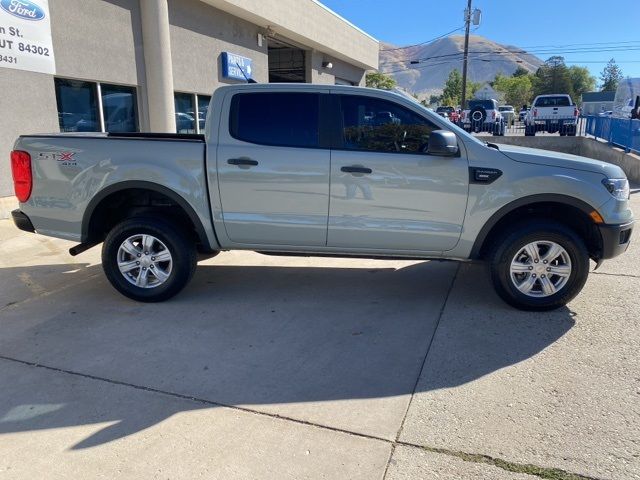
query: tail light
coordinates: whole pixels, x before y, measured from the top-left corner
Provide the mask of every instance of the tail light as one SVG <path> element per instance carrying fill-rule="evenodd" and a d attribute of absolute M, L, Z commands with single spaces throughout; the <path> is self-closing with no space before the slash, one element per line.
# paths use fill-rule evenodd
<path fill-rule="evenodd" d="M 536 117 L 537 117 L 537 109 L 534 108 L 533 111 L 533 116 Z"/>
<path fill-rule="evenodd" d="M 463 112 L 460 113 L 460 118 L 463 119 L 465 118 L 465 113 Z"/>
<path fill-rule="evenodd" d="M 495 109 L 492 113 L 492 118 L 495 119 L 496 117 L 496 113 Z"/>
<path fill-rule="evenodd" d="M 575 108 L 574 111 L 574 116 L 577 117 L 579 116 L 579 112 L 578 108 Z"/>
<path fill-rule="evenodd" d="M 14 184 L 14 190 L 16 196 L 20 202 L 26 202 L 31 195 L 33 183 L 31 163 L 31 158 L 28 152 L 15 150 L 11 152 L 11 165 Z"/>

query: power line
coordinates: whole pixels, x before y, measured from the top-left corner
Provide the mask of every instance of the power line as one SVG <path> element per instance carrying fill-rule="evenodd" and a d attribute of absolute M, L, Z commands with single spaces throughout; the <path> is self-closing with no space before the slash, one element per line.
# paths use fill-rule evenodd
<path fill-rule="evenodd" d="M 498 50 L 470 51 L 468 56 L 483 55 L 497 55 L 520 54 L 528 55 L 541 54 L 560 54 L 583 53 L 612 53 L 634 51 L 640 50 L 640 45 L 611 48 L 606 49 L 591 47 L 581 49 L 577 48 L 560 51 L 552 50 L 529 50 L 531 51 L 506 49 Z M 455 53 L 426 57 L 415 59 L 410 59 L 382 62 L 381 67 L 388 67 L 394 65 L 413 63 L 421 63 L 429 60 L 443 58 L 459 56 L 464 56 L 464 52 L 455 52 Z"/>
<path fill-rule="evenodd" d="M 449 32 L 443 34 L 430 40 L 425 41 L 415 44 L 406 46 L 387 49 L 381 49 L 380 52 L 394 51 L 407 49 L 430 43 L 449 35 L 459 30 L 464 27 L 461 26 Z"/>

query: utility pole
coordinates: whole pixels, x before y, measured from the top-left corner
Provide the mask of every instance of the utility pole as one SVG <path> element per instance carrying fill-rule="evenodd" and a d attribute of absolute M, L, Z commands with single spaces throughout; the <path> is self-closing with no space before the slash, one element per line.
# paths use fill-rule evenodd
<path fill-rule="evenodd" d="M 462 87 L 461 110 L 465 108 L 466 93 L 467 75 L 468 52 L 469 40 L 469 35 L 471 19 L 472 12 L 471 8 L 472 0 L 468 0 L 468 4 L 467 8 L 465 12 L 465 34 L 464 49 L 463 62 L 462 83 Z"/>

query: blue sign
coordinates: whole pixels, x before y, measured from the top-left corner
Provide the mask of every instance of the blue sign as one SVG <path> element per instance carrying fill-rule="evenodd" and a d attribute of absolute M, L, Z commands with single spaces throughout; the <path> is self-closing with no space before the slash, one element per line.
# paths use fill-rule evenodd
<path fill-rule="evenodd" d="M 228 52 L 222 52 L 222 77 L 225 78 L 245 81 L 252 78 L 252 59 Z"/>
<path fill-rule="evenodd" d="M 45 16 L 44 10 L 34 2 L 29 0 L 0 0 L 0 7 L 8 13 L 18 18 L 26 20 L 42 20 Z"/>

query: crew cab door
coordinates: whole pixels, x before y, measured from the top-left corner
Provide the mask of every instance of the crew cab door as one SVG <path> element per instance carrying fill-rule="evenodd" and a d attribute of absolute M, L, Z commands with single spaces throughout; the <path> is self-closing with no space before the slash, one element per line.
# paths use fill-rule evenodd
<path fill-rule="evenodd" d="M 220 127 L 216 159 L 222 218 L 227 239 L 223 243 L 259 245 L 325 246 L 326 242 L 329 186 L 330 150 L 324 147 L 320 132 L 321 98 L 330 96 L 312 92 L 269 91 L 239 92 L 224 101 L 222 120 Z"/>
<path fill-rule="evenodd" d="M 468 194 L 468 164 L 464 149 L 456 157 L 434 156 L 426 153 L 430 132 L 440 128 L 425 117 L 406 106 L 378 97 L 361 95 L 333 94 L 338 98 L 339 112 L 336 121 L 340 129 L 339 147 L 332 150 L 328 247 L 338 247 L 398 251 L 421 251 L 440 252 L 454 248 L 461 234 Z"/>

